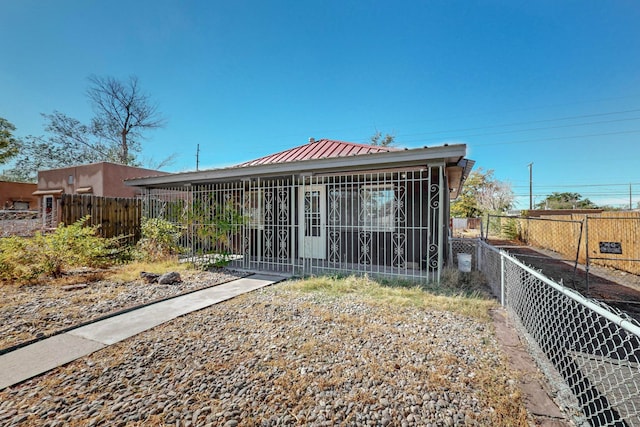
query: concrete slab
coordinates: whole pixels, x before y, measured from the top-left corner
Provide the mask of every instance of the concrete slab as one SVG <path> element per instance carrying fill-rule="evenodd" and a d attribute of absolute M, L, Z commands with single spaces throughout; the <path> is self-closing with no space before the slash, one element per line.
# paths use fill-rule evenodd
<path fill-rule="evenodd" d="M 520 375 L 519 387 L 524 396 L 524 400 L 528 411 L 535 419 L 536 425 L 543 427 L 562 427 L 572 425 L 544 388 L 544 376 L 538 369 L 534 361 L 520 341 L 517 331 L 508 323 L 506 311 L 502 310 L 493 310 L 492 314 L 497 340 L 508 358 L 511 369 L 516 370 Z"/>
<path fill-rule="evenodd" d="M 275 276 L 254 275 L 171 299 L 154 304 L 72 330 L 69 334 L 110 345 L 188 313 L 199 310 L 234 297 L 243 293 L 249 292 L 271 284 L 282 279 Z"/>
<path fill-rule="evenodd" d="M 282 276 L 256 274 L 251 276 L 156 303 L 80 327 L 63 334 L 51 337 L 0 356 L 0 390 L 41 374 L 72 361 L 183 315 L 215 304 L 286 279 Z"/>
<path fill-rule="evenodd" d="M 26 380 L 68 363 L 78 358 L 92 353 L 105 347 L 105 344 L 86 339 L 65 334 L 51 337 L 0 356 L 0 390 Z"/>

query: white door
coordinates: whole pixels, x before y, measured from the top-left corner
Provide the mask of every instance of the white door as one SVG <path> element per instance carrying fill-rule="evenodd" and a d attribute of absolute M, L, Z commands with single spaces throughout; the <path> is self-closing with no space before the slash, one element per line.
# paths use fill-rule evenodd
<path fill-rule="evenodd" d="M 300 187 L 299 194 L 299 239 L 300 257 L 307 258 L 326 259 L 326 203 L 325 186 L 321 185 L 312 185 Z"/>
<path fill-rule="evenodd" d="M 50 195 L 44 195 L 42 201 L 42 216 L 43 224 L 42 224 L 44 228 L 52 228 L 57 226 L 57 205 L 54 196 Z"/>

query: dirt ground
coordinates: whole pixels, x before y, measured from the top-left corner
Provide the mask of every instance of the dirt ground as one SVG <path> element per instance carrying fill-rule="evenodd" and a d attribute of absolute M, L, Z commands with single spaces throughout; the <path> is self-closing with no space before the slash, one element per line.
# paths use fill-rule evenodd
<path fill-rule="evenodd" d="M 531 247 L 512 241 L 491 239 L 487 242 L 496 247 L 504 249 L 526 264 L 540 271 L 546 276 L 579 292 L 584 295 L 605 303 L 626 313 L 640 322 L 640 276 L 606 267 L 590 266 L 588 278 L 584 266 L 579 264 L 576 269 L 573 262 L 561 259 L 559 255 L 553 252 Z"/>

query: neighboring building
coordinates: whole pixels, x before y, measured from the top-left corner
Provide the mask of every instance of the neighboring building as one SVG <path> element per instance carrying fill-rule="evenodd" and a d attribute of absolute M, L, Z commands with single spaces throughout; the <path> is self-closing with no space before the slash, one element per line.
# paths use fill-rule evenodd
<path fill-rule="evenodd" d="M 43 212 L 43 226 L 50 227 L 57 225 L 59 217 L 60 199 L 63 194 L 89 194 L 102 197 L 115 198 L 129 198 L 138 196 L 140 191 L 124 184 L 125 180 L 135 178 L 167 174 L 160 171 L 105 162 L 97 163 L 40 171 L 38 173 L 37 190 L 32 194 L 41 198 L 40 206 Z"/>
<path fill-rule="evenodd" d="M 307 144 L 232 167 L 129 180 L 126 184 L 146 189 L 145 216 L 164 218 L 185 226 L 185 242 L 194 257 L 200 254 L 226 254 L 233 267 L 298 274 L 329 272 L 351 272 L 438 280 L 446 259 L 450 200 L 457 196 L 474 163 L 466 158 L 466 145 L 460 144 L 428 148 L 406 149 L 375 146 L 322 139 L 312 140 Z M 206 230 L 216 218 L 224 222 L 227 232 L 223 238 L 212 239 Z"/>
<path fill-rule="evenodd" d="M 37 185 L 32 183 L 28 183 L 4 181 L 0 181 L 0 210 L 4 210 L 8 209 L 13 210 L 38 210 L 38 197 L 34 196 L 33 193 L 37 189 Z"/>

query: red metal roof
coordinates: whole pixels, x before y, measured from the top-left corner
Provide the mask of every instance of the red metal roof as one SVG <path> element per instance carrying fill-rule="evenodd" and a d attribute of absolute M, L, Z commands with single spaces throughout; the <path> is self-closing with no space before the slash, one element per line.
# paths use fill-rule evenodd
<path fill-rule="evenodd" d="M 325 139 L 311 140 L 306 144 L 273 154 L 237 165 L 237 167 L 255 166 L 257 165 L 292 162 L 304 160 L 328 158 L 377 153 L 384 152 L 395 151 L 399 150 L 398 148 L 355 143 Z"/>

